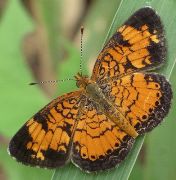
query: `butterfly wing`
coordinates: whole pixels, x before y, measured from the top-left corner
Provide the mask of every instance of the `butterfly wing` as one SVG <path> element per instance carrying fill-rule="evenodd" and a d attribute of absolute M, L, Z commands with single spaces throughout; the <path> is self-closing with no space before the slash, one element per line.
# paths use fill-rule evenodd
<path fill-rule="evenodd" d="M 139 134 L 142 134 L 152 129 L 160 123 L 169 111 L 172 97 L 172 91 L 170 85 L 164 76 L 156 74 L 147 74 L 143 72 L 159 66 L 164 62 L 166 54 L 166 48 L 163 27 L 160 18 L 154 10 L 149 7 L 147 7 L 137 10 L 112 37 L 105 46 L 98 57 L 93 70 L 92 79 L 95 80 L 106 95 L 107 99 L 116 105 L 117 111 L 121 112 L 131 124 L 135 127 Z"/>
<path fill-rule="evenodd" d="M 9 147 L 9 151 L 11 155 L 24 164 L 34 166 L 53 168 L 64 165 L 69 158 L 70 147 L 71 143 L 71 139 L 74 129 L 75 121 L 78 111 L 78 107 L 79 99 L 82 91 L 76 91 L 71 93 L 61 96 L 54 100 L 35 115 L 17 132 L 10 142 Z"/>
<path fill-rule="evenodd" d="M 82 110 L 82 113 L 79 119 L 75 132 L 73 139 L 71 158 L 72 162 L 78 166 L 85 171 L 90 172 L 109 169 L 114 167 L 122 161 L 127 155 L 133 145 L 134 139 L 119 128 L 114 122 L 109 119 L 101 112 L 96 104 L 92 101 L 88 101 Z"/>
<path fill-rule="evenodd" d="M 171 101 L 172 97 L 172 92 L 171 87 L 169 83 L 164 76 L 158 74 L 150 73 L 133 73 L 133 74 L 125 76 L 120 79 L 114 80 L 102 85 L 101 86 L 103 92 L 108 98 L 116 107 L 119 112 L 124 115 L 124 116 L 131 124 L 136 130 L 140 135 L 151 130 L 160 123 L 167 114 L 170 108 Z"/>
<path fill-rule="evenodd" d="M 166 55 L 165 38 L 164 40 L 163 27 L 160 18 L 153 9 L 149 8 L 150 7 L 145 7 L 140 9 L 136 12 L 124 23 L 111 38 L 100 53 L 98 57 L 93 70 L 92 79 L 98 82 L 103 79 L 110 77 L 120 77 L 126 74 L 133 72 L 137 72 L 145 70 L 151 69 L 158 66 L 163 63 Z"/>

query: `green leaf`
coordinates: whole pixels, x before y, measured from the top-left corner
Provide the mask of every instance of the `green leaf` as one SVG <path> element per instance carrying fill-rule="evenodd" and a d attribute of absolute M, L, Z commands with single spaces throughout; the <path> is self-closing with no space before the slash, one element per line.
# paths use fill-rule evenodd
<path fill-rule="evenodd" d="M 110 37 L 116 30 L 133 12 L 142 7 L 150 5 L 152 7 L 157 10 L 165 26 L 166 32 L 166 36 L 168 40 L 168 44 L 170 48 L 168 52 L 168 57 L 167 62 L 164 66 L 159 72 L 165 75 L 169 79 L 174 75 L 173 71 L 175 63 L 176 55 L 174 51 L 174 40 L 173 36 L 174 34 L 174 30 L 176 26 L 175 22 L 176 22 L 175 18 L 176 16 L 174 9 L 176 7 L 174 1 L 171 2 L 159 0 L 154 0 L 151 2 L 147 1 L 127 0 L 123 0 L 120 5 L 117 9 L 116 13 L 109 31 L 106 40 L 110 38 Z M 73 179 L 110 179 L 117 179 L 124 180 L 128 179 L 142 145 L 145 137 L 141 136 L 142 137 L 138 137 L 131 151 L 125 161 L 121 163 L 118 167 L 112 170 L 95 174 L 87 174 L 81 171 L 77 168 L 71 164 L 64 167 L 56 170 L 52 178 L 53 180 L 60 179 L 66 179 L 64 180 Z M 151 179 L 153 171 L 150 175 L 148 179 Z M 169 115 L 166 119 L 172 119 Z M 171 135 L 172 133 L 167 132 Z M 170 11 L 172 13 L 170 16 Z M 163 132 L 164 136 L 166 134 Z M 151 168 L 153 166 L 150 164 Z M 152 158 L 152 155 L 149 157 Z M 108 9 L 108 5 L 106 8 Z M 162 128 L 158 128 L 158 130 Z M 164 145 L 164 143 L 160 143 Z M 85 55 L 88 56 L 90 55 Z M 155 156 L 156 158 L 156 153 Z M 159 172 L 159 167 L 158 170 Z"/>
<path fill-rule="evenodd" d="M 68 164 L 68 165 L 58 169 L 53 175 L 52 180 L 58 179 L 62 179 L 66 180 L 73 179 L 73 180 L 78 179 L 97 179 L 95 180 L 104 179 L 128 179 L 128 178 L 133 166 L 136 159 L 136 154 L 138 154 L 141 147 L 141 145 L 143 141 L 143 137 L 139 137 L 139 140 L 141 141 L 136 141 L 134 146 L 133 151 L 130 152 L 129 155 L 126 160 L 122 162 L 120 166 L 114 169 L 107 171 L 96 173 L 94 173 L 88 174 L 80 170 L 72 164 Z M 130 173 L 125 173 L 128 172 Z"/>

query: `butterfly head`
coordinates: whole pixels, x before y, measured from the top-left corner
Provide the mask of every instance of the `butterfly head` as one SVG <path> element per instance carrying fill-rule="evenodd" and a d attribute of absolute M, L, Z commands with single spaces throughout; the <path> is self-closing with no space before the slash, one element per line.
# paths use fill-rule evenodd
<path fill-rule="evenodd" d="M 88 76 L 80 74 L 82 73 L 77 73 L 79 74 L 75 75 L 76 83 L 77 87 L 82 88 L 84 88 L 84 90 L 89 83 L 90 83 L 90 78 L 89 80 Z"/>

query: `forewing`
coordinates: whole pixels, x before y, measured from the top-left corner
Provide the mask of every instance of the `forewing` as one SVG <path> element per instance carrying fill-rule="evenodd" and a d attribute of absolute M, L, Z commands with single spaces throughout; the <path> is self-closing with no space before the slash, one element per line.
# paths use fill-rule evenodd
<path fill-rule="evenodd" d="M 163 27 L 160 18 L 154 10 L 148 7 L 140 9 L 131 16 L 117 31 L 111 38 L 100 53 L 98 57 L 93 70 L 92 79 L 98 82 L 103 79 L 116 76 L 117 77 L 122 76 L 125 74 L 129 74 L 133 72 L 138 72 L 142 70 L 146 70 L 154 68 L 160 65 L 164 60 L 166 55 L 165 38 L 164 40 Z"/>
<path fill-rule="evenodd" d="M 78 102 L 80 97 L 81 91 L 77 91 L 61 96 L 54 100 L 49 104 L 41 110 L 28 121 L 26 123 L 16 134 L 10 142 L 9 147 L 9 151 L 11 155 L 24 164 L 28 165 L 35 166 L 50 168 L 55 168 L 64 165 L 69 158 L 71 139 L 74 129 L 74 127 L 78 111 Z"/>
<path fill-rule="evenodd" d="M 143 73 L 133 73 L 135 74 L 124 76 L 123 78 L 106 83 L 108 84 L 101 85 L 103 92 L 106 96 L 112 103 L 116 105 L 117 110 L 125 116 L 130 122 L 139 134 L 142 134 L 151 130 L 159 124 L 160 124 L 163 119 L 167 114 L 170 108 L 171 101 L 172 97 L 172 92 L 171 87 L 169 83 L 164 76 L 158 74 L 150 73 L 145 74 Z"/>
<path fill-rule="evenodd" d="M 72 162 L 78 166 L 85 171 L 90 172 L 109 169 L 114 167 L 118 164 L 123 160 L 124 160 L 133 145 L 134 139 L 123 131 L 112 121 L 105 116 L 99 109 L 95 103 L 89 101 L 82 110 L 82 113 L 79 119 L 75 132 L 73 139 L 72 151 L 71 156 Z"/>

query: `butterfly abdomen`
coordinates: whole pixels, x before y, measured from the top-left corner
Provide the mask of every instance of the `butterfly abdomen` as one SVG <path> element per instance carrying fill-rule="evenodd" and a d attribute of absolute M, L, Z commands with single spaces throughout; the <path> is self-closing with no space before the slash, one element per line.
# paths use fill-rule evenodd
<path fill-rule="evenodd" d="M 135 130 L 134 128 L 125 117 L 122 113 L 120 113 L 111 101 L 112 100 L 108 99 L 102 91 L 102 89 L 98 86 L 99 85 L 95 83 L 91 83 L 86 86 L 86 91 L 89 97 L 93 100 L 94 100 L 97 105 L 99 109 L 103 113 L 111 120 L 117 124 L 119 128 L 125 132 L 129 135 L 135 138 L 136 136 L 137 138 L 138 134 Z"/>

